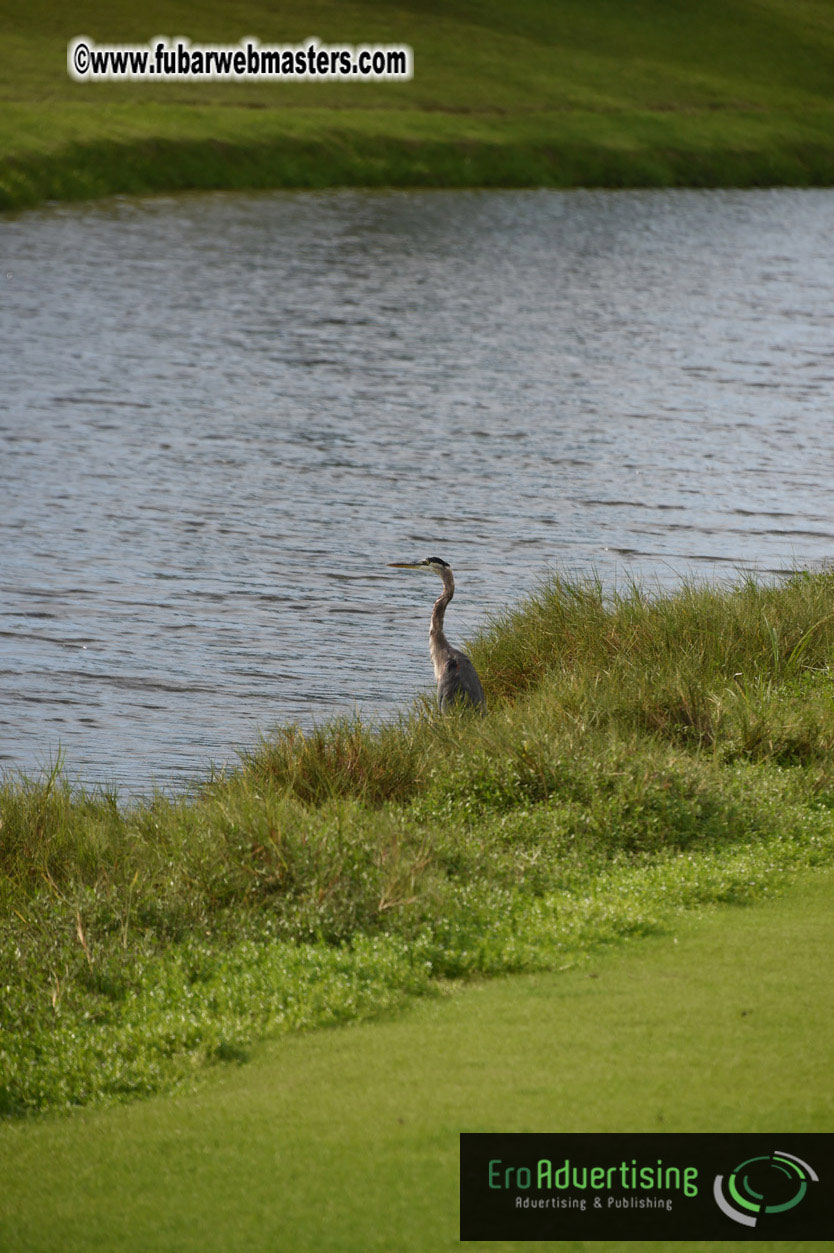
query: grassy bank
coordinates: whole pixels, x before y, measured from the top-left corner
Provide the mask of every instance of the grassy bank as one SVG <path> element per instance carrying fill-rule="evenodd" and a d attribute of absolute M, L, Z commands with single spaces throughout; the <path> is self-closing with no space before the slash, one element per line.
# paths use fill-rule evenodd
<path fill-rule="evenodd" d="M 169 1088 L 211 1062 L 244 1059 L 259 1036 L 375 1014 L 460 976 L 553 969 L 602 944 L 667 927 L 680 911 L 711 901 L 747 899 L 784 881 L 794 870 L 834 858 L 834 698 L 830 684 L 834 636 L 834 576 L 798 574 L 777 588 L 749 582 L 734 589 L 688 587 L 655 600 L 635 590 L 610 601 L 596 584 L 554 581 L 475 641 L 473 652 L 492 706 L 488 719 L 438 718 L 422 711 L 382 729 L 342 721 L 309 736 L 288 728 L 228 776 L 213 780 L 196 795 L 125 807 L 113 795 L 74 792 L 63 779 L 7 781 L 0 796 L 0 979 L 6 991 L 0 1009 L 0 1109 L 8 1115 Z"/>
<path fill-rule="evenodd" d="M 232 1249 L 399 1253 L 458 1249 L 458 1136 L 460 1131 L 827 1131 L 834 1111 L 830 1072 L 830 1043 L 834 1020 L 828 973 L 834 932 L 833 873 L 815 871 L 775 900 L 745 910 L 719 909 L 698 920 L 677 918 L 671 935 L 579 963 L 567 971 L 479 983 L 456 996 L 420 1002 L 394 1020 L 276 1041 L 257 1050 L 250 1066 L 229 1068 L 195 1094 L 0 1127 L 0 1243 L 18 1253 L 154 1250 L 158 1253 L 210 1253 Z M 749 1248 L 728 1219 L 727 1243 L 653 1242 L 656 1253 Z M 756 1244 L 757 1249 L 812 1253 L 818 1243 L 771 1241 Z M 564 1249 L 629 1253 L 635 1244 L 575 1242 Z M 510 1249 L 518 1246 L 493 1242 L 472 1249 Z"/>
<path fill-rule="evenodd" d="M 70 0 L 57 11 L 47 0 L 12 0 L 0 15 L 4 55 L 0 78 L 0 208 L 17 208 L 48 200 L 181 189 L 353 186 L 571 186 L 829 184 L 834 180 L 834 13 L 822 0 L 708 0 L 696 6 L 643 0 L 625 6 L 610 0 L 590 6 L 577 0 L 530 0 L 522 6 L 491 0 L 474 7 L 459 0 L 443 6 L 292 1 L 276 9 L 260 0 L 243 0 L 231 10 L 216 0 L 201 5 L 152 0 L 141 8 Z M 415 74 L 411 82 L 78 84 L 66 75 L 66 42 L 83 33 L 99 43 L 144 43 L 162 34 L 227 45 L 253 34 L 265 44 L 296 43 L 315 35 L 326 43 L 406 43 L 414 48 Z"/>

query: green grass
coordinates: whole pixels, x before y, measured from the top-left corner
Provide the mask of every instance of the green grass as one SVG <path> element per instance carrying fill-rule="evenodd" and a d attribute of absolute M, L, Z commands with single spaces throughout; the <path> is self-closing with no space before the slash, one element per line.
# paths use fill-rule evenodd
<path fill-rule="evenodd" d="M 683 910 L 759 896 L 804 867 L 834 861 L 834 690 L 834 575 L 800 573 L 776 587 L 748 581 L 734 588 L 685 586 L 673 594 L 650 598 L 635 588 L 609 599 L 597 583 L 554 580 L 474 641 L 472 650 L 491 702 L 488 718 L 438 717 L 422 706 L 396 724 L 376 728 L 345 720 L 306 735 L 290 727 L 194 795 L 123 806 L 116 795 L 72 789 L 57 770 L 42 780 L 8 778 L 0 791 L 0 1112 L 13 1116 L 172 1089 L 213 1063 L 245 1059 L 259 1038 L 374 1015 L 463 977 L 553 969 L 603 945 L 668 928 Z"/>
<path fill-rule="evenodd" d="M 40 201 L 180 189 L 353 186 L 569 186 L 830 184 L 834 179 L 834 14 L 826 0 L 705 0 L 697 5 L 665 0 L 595 0 L 527 0 L 523 6 L 504 0 L 392 3 L 291 0 L 277 8 L 259 0 L 235 3 L 151 0 L 145 5 L 10 0 L 0 16 L 4 54 L 0 80 L 0 208 L 20 208 Z M 314 34 L 327 43 L 398 42 L 414 47 L 416 73 L 410 83 L 275 83 L 77 84 L 66 75 L 66 42 L 82 33 L 101 43 L 144 43 L 159 35 L 186 35 L 195 42 L 233 43 L 250 34 L 267 43 L 296 43 Z"/>
<path fill-rule="evenodd" d="M 227 1068 L 194 1093 L 0 1128 L 0 1244 L 21 1253 L 152 1250 L 209 1253 L 235 1249 L 391 1253 L 458 1248 L 458 1136 L 460 1131 L 829 1131 L 834 1111 L 829 1061 L 834 1015 L 828 976 L 834 934 L 833 873 L 817 870 L 778 898 L 745 910 L 719 908 L 696 920 L 678 917 L 668 935 L 576 963 L 562 972 L 479 982 L 453 995 L 424 1000 L 394 1019 L 283 1039 L 257 1049 L 250 1065 Z M 659 1253 L 748 1247 L 734 1239 L 722 1244 L 657 1243 Z M 757 1248 L 795 1252 L 821 1247 L 807 1242 L 763 1243 Z M 636 1246 L 605 1242 L 584 1247 L 613 1253 Z"/>

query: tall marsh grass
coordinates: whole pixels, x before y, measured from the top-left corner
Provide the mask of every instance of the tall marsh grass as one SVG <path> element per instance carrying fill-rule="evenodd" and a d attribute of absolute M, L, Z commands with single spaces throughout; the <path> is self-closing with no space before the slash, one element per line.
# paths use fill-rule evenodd
<path fill-rule="evenodd" d="M 162 796 L 125 807 L 113 793 L 73 789 L 58 768 L 39 779 L 8 777 L 0 790 L 0 1109 L 7 1114 L 162 1088 L 200 1064 L 245 1056 L 249 1043 L 266 1032 L 372 1013 L 458 974 L 548 967 L 567 951 L 659 925 L 668 905 L 744 895 L 798 865 L 830 858 L 834 841 L 834 687 L 834 575 L 800 573 L 777 586 L 747 580 L 732 589 L 689 585 L 672 594 L 649 596 L 635 586 L 608 597 L 597 582 L 551 578 L 529 601 L 495 621 L 470 648 L 491 701 L 489 717 L 436 716 L 426 702 L 390 726 L 342 719 L 308 734 L 288 727 L 190 798 Z M 659 874 L 666 904 L 655 899 Z"/>

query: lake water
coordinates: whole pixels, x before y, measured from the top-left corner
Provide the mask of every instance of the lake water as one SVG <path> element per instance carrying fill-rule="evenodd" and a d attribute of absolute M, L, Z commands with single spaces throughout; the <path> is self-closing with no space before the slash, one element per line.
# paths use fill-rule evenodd
<path fill-rule="evenodd" d="M 459 588 L 446 627 L 458 643 L 552 568 L 670 584 L 684 574 L 725 578 L 750 565 L 765 575 L 829 558 L 834 550 L 832 423 L 834 360 L 834 191 L 235 194 L 54 207 L 0 220 L 0 768 L 35 770 L 62 748 L 71 777 L 134 792 L 196 779 L 279 722 L 310 724 L 351 708 L 387 716 L 433 685 L 425 638 L 436 583 L 426 575 L 386 570 L 386 561 L 438 554 L 453 564 Z"/>

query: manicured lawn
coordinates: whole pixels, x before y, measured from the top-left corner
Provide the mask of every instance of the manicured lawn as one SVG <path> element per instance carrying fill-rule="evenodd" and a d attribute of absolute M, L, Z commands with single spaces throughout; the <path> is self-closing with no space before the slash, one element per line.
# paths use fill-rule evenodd
<path fill-rule="evenodd" d="M 834 10 L 822 0 L 705 0 L 697 5 L 669 4 L 667 0 L 600 0 L 592 5 L 575 0 L 484 0 L 475 7 L 463 0 L 438 5 L 294 0 L 276 6 L 257 0 L 236 3 L 153 0 L 139 7 L 105 1 L 10 0 L 0 15 L 0 208 L 107 194 L 197 188 L 362 186 L 705 185 L 822 184 L 834 181 Z M 415 73 L 411 82 L 280 82 L 75 83 L 66 74 L 67 42 L 80 34 L 102 43 L 145 43 L 161 35 L 228 45 L 254 35 L 264 44 L 299 43 L 315 35 L 326 44 L 405 43 L 414 49 Z"/>
<path fill-rule="evenodd" d="M 3 1126 L 0 1130 L 0 1245 L 17 1251 L 170 1250 L 178 1253 L 241 1250 L 421 1251 L 457 1248 L 458 1133 L 462 1130 L 830 1130 L 834 1116 L 831 1052 L 834 1006 L 830 993 L 830 955 L 834 941 L 834 877 L 829 870 L 806 874 L 781 897 L 745 908 L 726 906 L 680 920 L 669 934 L 614 949 L 559 973 L 506 978 L 473 985 L 446 997 L 420 1001 L 397 1019 L 299 1035 L 260 1047 L 250 1064 L 214 1074 L 190 1095 Z M 720 1248 L 678 1242 L 669 1249 Z M 813 1245 L 756 1245 L 791 1250 Z"/>

